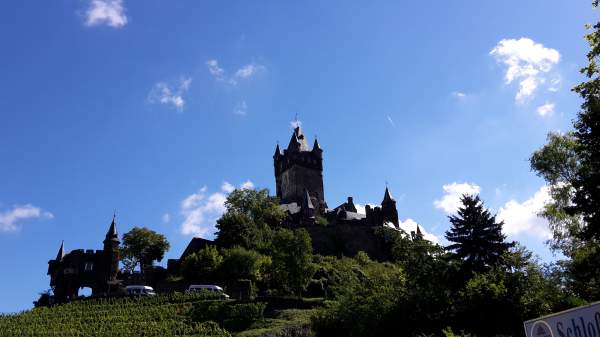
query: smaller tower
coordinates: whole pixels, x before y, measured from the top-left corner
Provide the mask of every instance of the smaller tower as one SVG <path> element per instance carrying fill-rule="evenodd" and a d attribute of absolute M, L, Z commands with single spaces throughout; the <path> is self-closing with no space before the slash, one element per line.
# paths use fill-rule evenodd
<path fill-rule="evenodd" d="M 303 217 L 303 221 L 306 223 L 313 223 L 315 218 L 315 208 L 313 204 L 309 193 L 307 189 L 305 189 L 303 198 L 301 206 Z"/>
<path fill-rule="evenodd" d="M 399 228 L 399 223 L 398 214 L 396 206 L 396 201 L 392 197 L 389 191 L 388 187 L 386 187 L 383 200 L 381 204 L 381 211 L 382 215 L 383 223 L 389 222 L 393 223 L 396 228 Z"/>
<path fill-rule="evenodd" d="M 61 243 L 61 245 L 57 254 L 56 261 L 61 261 L 64 257 L 65 256 L 64 249 L 64 239 Z"/>
<path fill-rule="evenodd" d="M 105 238 L 104 242 L 104 252 L 106 264 L 106 277 L 107 281 L 112 281 L 116 280 L 119 269 L 119 246 L 120 242 L 118 238 L 115 215 L 113 215 L 113 219 Z"/>

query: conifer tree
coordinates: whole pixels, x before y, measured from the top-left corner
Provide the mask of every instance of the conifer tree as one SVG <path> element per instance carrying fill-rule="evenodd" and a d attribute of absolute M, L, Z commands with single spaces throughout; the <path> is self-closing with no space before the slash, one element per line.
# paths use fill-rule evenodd
<path fill-rule="evenodd" d="M 485 208 L 479 196 L 463 195 L 461 198 L 462 205 L 459 209 L 456 215 L 449 216 L 449 220 L 453 226 L 446 233 L 446 239 L 453 243 L 445 247 L 452 252 L 452 258 L 465 262 L 465 267 L 470 270 L 480 272 L 488 270 L 498 262 L 499 258 L 511 245 L 505 241 L 506 237 L 502 233 L 503 222 L 496 222 L 496 218 Z"/>
<path fill-rule="evenodd" d="M 575 190 L 573 201 L 575 213 L 581 214 L 586 225 L 583 231 L 584 239 L 591 239 L 600 240 L 600 68 L 597 63 L 600 57 L 600 22 L 590 27 L 593 31 L 585 37 L 591 46 L 587 56 L 589 64 L 580 71 L 589 79 L 572 89 L 584 99 L 574 124 L 575 130 L 575 138 L 578 144 L 575 148 L 580 164 L 572 184 Z M 598 6 L 598 1 L 594 1 L 594 6 Z"/>

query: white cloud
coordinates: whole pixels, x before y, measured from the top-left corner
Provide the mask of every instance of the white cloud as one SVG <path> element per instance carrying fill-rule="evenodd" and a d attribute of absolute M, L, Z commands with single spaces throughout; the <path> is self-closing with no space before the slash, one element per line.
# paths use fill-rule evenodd
<path fill-rule="evenodd" d="M 214 59 L 206 61 L 206 64 L 208 68 L 210 74 L 213 76 L 218 80 L 224 80 L 224 70 L 218 65 L 218 61 Z"/>
<path fill-rule="evenodd" d="M 366 205 L 368 205 L 372 208 L 377 207 L 381 207 L 381 205 L 368 203 L 368 204 L 363 205 L 363 204 L 356 203 L 354 204 L 357 210 L 357 213 L 362 214 L 366 214 L 366 209 L 365 211 Z"/>
<path fill-rule="evenodd" d="M 388 122 L 394 127 L 395 127 L 395 124 L 391 117 L 388 115 L 387 118 Z"/>
<path fill-rule="evenodd" d="M 221 189 L 226 193 L 230 193 L 234 191 L 235 190 L 235 186 L 230 183 L 225 181 L 222 185 Z"/>
<path fill-rule="evenodd" d="M 21 206 L 15 206 L 10 210 L 0 212 L 0 232 L 13 232 L 18 230 L 20 222 L 25 220 L 46 218 L 50 219 L 54 217 L 52 213 L 44 211 L 37 207 L 28 204 Z"/>
<path fill-rule="evenodd" d="M 189 78 L 182 77 L 179 81 L 178 85 L 174 87 L 164 82 L 157 82 L 151 90 L 148 96 L 148 101 L 153 104 L 164 104 L 171 105 L 179 111 L 182 111 L 185 105 L 185 101 L 183 95 L 188 91 L 192 81 L 192 79 L 188 77 Z"/>
<path fill-rule="evenodd" d="M 440 242 L 439 238 L 437 236 L 426 231 L 424 227 L 417 224 L 413 219 L 409 218 L 404 221 L 399 220 L 399 227 L 407 233 L 409 234 L 414 231 L 415 233 L 418 225 L 423 235 L 424 239 L 431 241 L 432 243 L 439 244 Z"/>
<path fill-rule="evenodd" d="M 548 89 L 548 91 L 552 92 L 556 92 L 559 90 L 559 86 L 561 82 L 561 81 L 560 77 L 556 77 L 550 81 L 550 86 Z"/>
<path fill-rule="evenodd" d="M 551 116 L 554 112 L 555 104 L 553 103 L 546 103 L 546 104 L 539 106 L 536 111 L 537 111 L 538 114 L 543 117 L 547 116 Z"/>
<path fill-rule="evenodd" d="M 221 187 L 221 190 L 207 195 L 207 190 L 206 186 L 200 189 L 199 191 L 188 196 L 181 202 L 181 213 L 184 217 L 184 221 L 181 225 L 181 233 L 185 235 L 191 235 L 203 237 L 212 237 L 217 228 L 215 226 L 216 222 L 226 210 L 225 203 L 228 194 L 236 188 L 228 182 L 224 182 Z M 240 185 L 240 188 L 252 188 L 253 184 L 249 180 Z"/>
<path fill-rule="evenodd" d="M 522 38 L 518 39 L 502 39 L 489 53 L 499 62 L 506 66 L 505 80 L 508 85 L 515 80 L 519 81 L 519 90 L 515 97 L 518 102 L 522 102 L 533 95 L 538 86 L 545 82 L 544 74 L 550 72 L 555 64 L 559 62 L 560 58 L 560 54 L 556 49 L 548 48 L 528 38 Z"/>
<path fill-rule="evenodd" d="M 118 28 L 122 27 L 127 24 L 128 20 L 127 16 L 125 14 L 125 10 L 122 0 L 91 0 L 90 4 L 86 12 L 86 26 L 95 26 L 105 24 L 111 27 Z"/>
<path fill-rule="evenodd" d="M 452 96 L 458 99 L 462 99 L 466 98 L 467 95 L 463 92 L 458 91 L 454 91 L 453 93 L 452 91 Z"/>
<path fill-rule="evenodd" d="M 250 79 L 257 74 L 267 69 L 266 67 L 260 64 L 252 63 L 245 65 L 238 69 L 232 76 L 228 76 L 225 70 L 219 66 L 219 62 L 215 59 L 211 59 L 206 62 L 209 72 L 217 81 L 224 82 L 233 85 L 237 85 L 240 80 Z"/>
<path fill-rule="evenodd" d="M 165 224 L 170 222 L 170 215 L 169 213 L 165 213 L 164 215 L 163 213 L 162 220 L 164 224 L 165 222 Z"/>
<path fill-rule="evenodd" d="M 460 198 L 465 194 L 470 195 L 479 194 L 481 189 L 478 185 L 471 183 L 458 183 L 454 182 L 443 186 L 444 196 L 440 199 L 434 201 L 434 207 L 443 210 L 446 214 L 451 214 L 455 213 L 462 204 Z"/>
<path fill-rule="evenodd" d="M 523 234 L 540 238 L 545 239 L 551 238 L 551 233 L 549 229 L 547 220 L 538 216 L 539 212 L 542 211 L 545 204 L 550 201 L 549 190 L 547 186 L 543 186 L 532 197 L 521 203 L 515 200 L 511 200 L 505 203 L 500 209 L 497 215 L 498 220 L 504 221 L 503 231 L 508 235 L 513 236 Z"/>
<path fill-rule="evenodd" d="M 254 188 L 254 184 L 249 180 L 246 181 L 240 185 L 240 188 L 243 189 L 252 189 Z"/>
<path fill-rule="evenodd" d="M 247 115 L 247 111 L 248 109 L 247 104 L 244 100 L 236 105 L 233 111 L 234 114 L 238 115 L 243 116 Z"/>
<path fill-rule="evenodd" d="M 262 71 L 266 69 L 263 65 L 255 64 L 247 64 L 236 71 L 234 77 L 240 79 L 244 79 L 249 78 Z"/>

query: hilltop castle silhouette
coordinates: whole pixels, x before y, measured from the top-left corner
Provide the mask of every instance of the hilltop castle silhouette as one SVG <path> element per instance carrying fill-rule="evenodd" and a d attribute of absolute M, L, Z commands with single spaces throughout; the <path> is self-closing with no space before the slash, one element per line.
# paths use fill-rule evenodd
<path fill-rule="evenodd" d="M 387 186 L 380 206 L 365 205 L 365 214 L 358 212 L 352 197 L 348 197 L 346 202 L 332 209 L 328 208 L 325 198 L 323 178 L 323 150 L 316 139 L 310 149 L 300 127 L 294 128 L 288 147 L 282 151 L 277 144 L 273 157 L 276 186 L 276 195 L 280 201 L 280 206 L 287 216 L 281 226 L 289 228 L 305 228 L 311 237 L 314 252 L 323 255 L 353 256 L 360 251 L 365 251 L 372 259 L 385 260 L 390 258 L 389 243 L 379 229 L 386 227 L 400 228 L 396 203 Z M 88 287 L 92 289 L 92 295 L 104 295 L 116 292 L 122 283 L 128 283 L 118 279 L 121 275 L 119 271 L 119 242 L 114 215 L 104 242 L 103 250 L 88 250 L 78 249 L 65 254 L 63 242 L 55 259 L 48 261 L 48 275 L 50 275 L 50 284 L 58 301 L 66 301 L 77 297 L 79 288 Z M 209 245 L 215 245 L 213 241 L 201 238 L 193 238 L 179 259 L 168 259 L 167 273 L 178 275 L 181 263 L 187 256 Z M 416 232 L 420 234 L 419 227 Z"/>

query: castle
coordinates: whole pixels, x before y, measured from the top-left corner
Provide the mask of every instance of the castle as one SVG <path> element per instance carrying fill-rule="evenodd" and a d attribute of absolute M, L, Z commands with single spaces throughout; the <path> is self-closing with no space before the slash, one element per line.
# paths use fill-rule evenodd
<path fill-rule="evenodd" d="M 287 216 L 284 225 L 290 227 L 301 227 L 306 229 L 311 236 L 315 252 L 325 255 L 347 255 L 352 256 L 361 250 L 378 259 L 386 259 L 388 255 L 385 248 L 385 242 L 375 233 L 377 229 L 386 226 L 392 226 L 399 230 L 399 221 L 396 203 L 387 186 L 380 206 L 365 205 L 365 213 L 359 213 L 353 201 L 353 197 L 348 197 L 346 202 L 332 209 L 329 208 L 325 200 L 323 177 L 323 150 L 316 138 L 311 149 L 308 145 L 306 138 L 298 125 L 294 130 L 287 148 L 282 151 L 277 144 L 273 157 L 276 186 L 276 194 L 280 201 L 280 206 Z"/>
<path fill-rule="evenodd" d="M 395 201 L 386 186 L 381 206 L 366 205 L 364 214 L 358 211 L 352 197 L 348 197 L 346 202 L 332 209 L 328 207 L 325 199 L 323 177 L 323 150 L 316 139 L 310 149 L 300 127 L 295 127 L 287 148 L 282 151 L 278 144 L 273 156 L 276 187 L 276 195 L 280 201 L 280 207 L 287 216 L 281 225 L 290 228 L 305 228 L 311 236 L 314 252 L 322 255 L 353 256 L 360 251 L 365 251 L 372 259 L 385 260 L 390 258 L 389 242 L 379 229 L 386 227 L 394 227 L 399 230 L 399 220 Z M 48 261 L 48 273 L 55 297 L 59 301 L 66 301 L 77 297 L 79 288 L 88 287 L 92 289 L 92 296 L 105 295 L 117 292 L 122 284 L 131 281 L 119 279 L 124 277 L 119 271 L 119 242 L 115 218 L 114 216 L 103 242 L 103 250 L 88 250 L 78 249 L 65 254 L 63 241 L 55 259 Z M 189 255 L 209 245 L 214 245 L 213 241 L 197 238 L 193 238 L 179 259 L 169 259 L 166 273 L 177 274 L 182 261 Z M 167 278 L 165 273 L 161 278 Z M 421 233 L 417 227 L 417 234 Z"/>
<path fill-rule="evenodd" d="M 104 250 L 89 250 L 77 249 L 66 254 L 64 248 L 64 241 L 61 245 L 56 258 L 48 262 L 48 270 L 47 274 L 50 275 L 50 285 L 54 291 L 54 296 L 60 301 L 66 301 L 77 297 L 79 288 L 88 287 L 92 289 L 92 295 L 96 296 L 109 294 L 117 291 L 121 282 L 117 278 L 119 271 L 119 240 L 114 215 L 112 222 L 103 242 Z"/>

